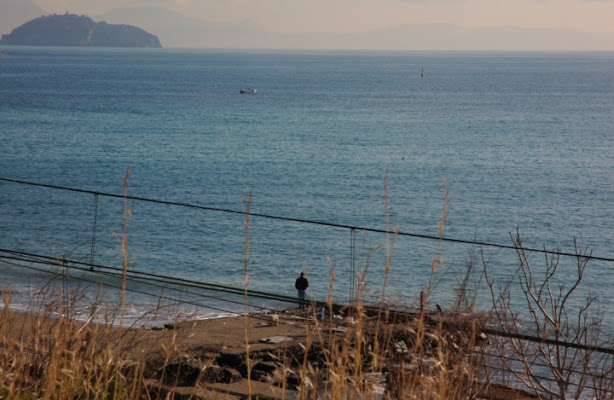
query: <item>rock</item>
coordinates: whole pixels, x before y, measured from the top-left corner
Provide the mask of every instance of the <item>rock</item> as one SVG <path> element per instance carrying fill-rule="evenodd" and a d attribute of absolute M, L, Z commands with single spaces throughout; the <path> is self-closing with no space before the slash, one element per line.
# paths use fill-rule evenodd
<path fill-rule="evenodd" d="M 404 341 L 401 341 L 394 343 L 394 348 L 396 353 L 401 354 L 407 354 L 409 351 L 407 346 L 405 342 Z"/>
<path fill-rule="evenodd" d="M 237 382 L 242 380 L 242 376 L 241 375 L 237 370 L 229 368 L 223 368 L 224 376 L 223 381 L 220 383 L 232 383 Z"/>
<path fill-rule="evenodd" d="M 277 344 L 292 340 L 293 339 L 283 336 L 271 336 L 273 337 L 269 337 L 261 339 L 260 338 L 260 342 L 264 343 Z"/>
<path fill-rule="evenodd" d="M 157 376 L 164 384 L 174 386 L 193 386 L 197 381 L 202 371 L 201 367 L 186 363 L 173 363 L 175 364 L 170 364 L 158 371 Z"/>
<path fill-rule="evenodd" d="M 271 375 L 275 373 L 279 366 L 276 363 L 268 361 L 260 361 L 255 363 L 252 367 L 252 371 L 256 371 L 263 372 L 263 373 Z"/>
<path fill-rule="evenodd" d="M 201 381 L 209 383 L 218 383 L 225 382 L 226 375 L 224 369 L 216 365 L 211 365 L 202 370 Z"/>
<path fill-rule="evenodd" d="M 216 361 L 218 365 L 225 366 L 233 367 L 238 369 L 238 368 L 243 362 L 244 358 L 244 354 L 226 353 L 221 353 L 219 357 L 218 357 Z"/>
<path fill-rule="evenodd" d="M 262 357 L 262 361 L 270 361 L 280 363 L 281 361 L 279 357 L 269 352 L 262 354 L 261 359 Z"/>
<path fill-rule="evenodd" d="M 291 373 L 293 374 L 289 374 L 286 378 L 286 383 L 287 387 L 294 390 L 298 389 L 301 383 L 301 379 L 299 375 L 297 374 Z"/>

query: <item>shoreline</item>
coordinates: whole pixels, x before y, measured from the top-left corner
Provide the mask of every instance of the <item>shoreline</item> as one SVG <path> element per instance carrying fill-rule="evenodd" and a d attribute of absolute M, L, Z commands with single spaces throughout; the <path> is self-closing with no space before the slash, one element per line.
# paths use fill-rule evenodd
<path fill-rule="evenodd" d="M 117 347 L 126 359 L 145 362 L 151 369 L 148 374 L 154 376 L 158 373 L 155 367 L 162 359 L 168 364 L 168 368 L 184 368 L 188 365 L 214 365 L 214 360 L 221 357 L 245 356 L 247 347 L 251 356 L 259 357 L 263 354 L 273 354 L 286 351 L 289 346 L 302 346 L 313 328 L 310 310 L 289 309 L 279 313 L 263 313 L 178 322 L 174 324 L 168 324 L 161 328 L 147 328 L 143 327 L 129 328 L 73 321 L 76 329 L 81 330 L 87 328 L 104 331 L 109 341 L 117 343 Z M 16 346 L 34 354 L 39 340 L 44 340 L 54 337 L 61 319 L 10 310 L 2 310 L 1 326 L 3 335 Z M 195 386 L 181 384 L 169 390 L 179 389 L 192 395 L 210 391 L 221 394 L 223 399 L 242 399 L 250 394 L 265 398 L 281 398 L 292 399 L 297 395 L 295 391 L 275 386 L 271 382 L 247 381 L 234 373 L 229 382 L 202 382 Z M 262 362 L 254 358 L 254 362 Z"/>
<path fill-rule="evenodd" d="M 357 354 L 353 351 L 336 354 L 335 346 L 357 337 L 369 338 L 369 325 L 379 325 L 381 316 L 365 315 L 359 322 L 353 319 L 328 316 L 324 321 L 319 321 L 314 308 L 301 309 L 297 308 L 277 313 L 259 313 L 203 320 L 185 321 L 159 328 L 124 328 L 3 310 L 0 325 L 4 345 L 0 351 L 3 360 L 17 357 L 26 367 L 49 368 L 55 351 L 60 347 L 60 354 L 71 353 L 68 369 L 100 349 L 128 377 L 131 369 L 143 367 L 137 375 L 152 398 L 241 400 L 251 398 L 271 400 L 305 398 L 318 398 L 327 394 L 329 378 L 325 368 L 332 368 L 333 382 L 335 365 L 339 361 L 344 365 Z M 409 343 L 404 335 L 415 327 L 413 317 L 405 313 L 406 319 L 393 322 L 389 334 L 393 334 L 394 354 L 386 362 L 402 362 L 397 357 L 413 357 L 412 353 L 398 348 L 400 340 Z M 460 345 L 470 337 L 460 337 L 470 333 L 463 325 L 462 316 L 438 314 L 427 317 L 427 331 L 447 335 L 438 329 L 450 322 L 461 323 L 451 329 Z M 384 399 L 387 388 L 386 375 L 399 373 L 395 369 L 385 372 L 380 366 L 379 372 L 364 372 L 360 375 L 373 398 Z M 493 385 L 480 394 L 478 398 L 504 400 L 526 400 L 535 398 L 511 388 Z M 345 390 L 356 390 L 349 375 L 343 379 L 350 379 Z M 416 356 L 429 358 L 428 354 L 414 348 Z M 62 347 L 67 342 L 71 343 L 69 347 Z"/>

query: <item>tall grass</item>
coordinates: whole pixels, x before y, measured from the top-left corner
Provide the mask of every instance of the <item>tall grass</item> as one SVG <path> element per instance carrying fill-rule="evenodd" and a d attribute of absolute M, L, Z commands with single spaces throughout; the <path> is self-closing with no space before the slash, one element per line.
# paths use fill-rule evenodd
<path fill-rule="evenodd" d="M 453 315 L 435 314 L 428 311 L 428 298 L 431 292 L 432 275 L 420 298 L 420 312 L 416 314 L 402 312 L 403 304 L 392 304 L 385 294 L 390 271 L 394 244 L 398 230 L 391 227 L 386 216 L 386 249 L 387 253 L 381 298 L 376 305 L 366 305 L 365 299 L 367 275 L 372 267 L 370 254 L 364 261 L 357 278 L 358 287 L 354 303 L 343 310 L 336 309 L 332 301 L 332 289 L 335 277 L 334 263 L 330 265 L 329 294 L 327 301 L 327 317 L 324 321 L 317 320 L 315 311 L 312 316 L 312 324 L 306 327 L 307 339 L 303 348 L 302 362 L 297 363 L 298 374 L 302 379 L 298 399 L 374 399 L 378 398 L 401 399 L 463 399 L 474 398 L 481 389 L 477 372 L 482 361 L 474 350 L 479 345 L 478 340 L 482 322 L 472 315 Z M 439 224 L 439 234 L 443 237 L 449 199 L 448 191 L 443 188 L 444 208 Z M 431 265 L 431 274 L 442 262 L 438 246 Z M 386 185 L 385 209 L 388 216 L 388 201 Z"/>
<path fill-rule="evenodd" d="M 342 308 L 334 304 L 332 296 L 336 275 L 334 262 L 330 262 L 329 294 L 326 300 L 326 318 L 321 320 L 316 317 L 316 303 L 312 304 L 310 314 L 303 315 L 305 337 L 297 354 L 296 348 L 285 348 L 278 371 L 282 399 L 290 376 L 298 376 L 297 399 L 372 399 L 385 397 L 393 399 L 465 399 L 474 397 L 479 389 L 476 371 L 480 361 L 474 354 L 481 322 L 476 319 L 429 313 L 428 301 L 431 285 L 426 286 L 420 301 L 420 312 L 416 314 L 400 312 L 404 305 L 390 303 L 386 296 L 386 288 L 391 268 L 394 244 L 398 230 L 391 227 L 388 218 L 388 199 L 386 185 L 386 261 L 380 301 L 372 306 L 365 302 L 367 276 L 373 266 L 369 255 L 361 267 L 353 303 Z M 174 331 L 156 355 L 156 373 L 152 373 L 152 359 L 136 351 L 140 345 L 138 336 L 129 335 L 130 331 L 116 326 L 117 319 L 123 323 L 128 262 L 128 230 L 129 204 L 125 202 L 123 235 L 121 239 L 123 255 L 122 285 L 116 308 L 104 308 L 99 298 L 88 306 L 90 313 L 83 323 L 73 319 L 75 308 L 84 309 L 79 303 L 85 299 L 77 290 L 66 294 L 64 285 L 43 295 L 44 312 L 34 312 L 30 315 L 10 314 L 10 294 L 3 293 L 4 306 L 0 326 L 0 398 L 21 399 L 138 399 L 175 398 L 177 383 L 170 364 L 182 357 L 181 337 Z M 253 368 L 247 302 L 249 281 L 250 195 L 245 220 L 244 280 L 245 295 L 245 358 L 248 399 L 254 396 L 251 373 Z M 442 237 L 447 213 L 448 194 L 444 189 L 444 209 L 439 227 Z M 433 259 L 431 274 L 442 261 L 438 250 Z M 124 180 L 124 193 L 127 191 L 128 172 Z M 187 397 L 198 398 L 196 394 Z"/>
<path fill-rule="evenodd" d="M 110 327 L 91 322 L 97 317 L 93 312 L 86 321 L 80 323 L 62 313 L 55 319 L 49 315 L 21 314 L 9 314 L 10 296 L 5 294 L 0 341 L 2 348 L 0 355 L 0 394 L 3 398 L 18 399 L 66 399 L 81 398 L 122 399 L 135 398 L 141 391 L 139 385 L 142 368 L 138 363 L 134 363 L 125 357 L 126 347 L 118 344 L 121 335 Z"/>
<path fill-rule="evenodd" d="M 158 398 L 155 392 L 160 393 L 162 378 L 157 386 L 146 380 L 147 358 L 137 359 L 135 349 L 140 345 L 138 336 L 128 334 L 132 330 L 118 327 L 124 325 L 125 299 L 129 258 L 128 245 L 128 219 L 131 214 L 126 195 L 124 201 L 124 219 L 121 248 L 123 254 L 121 287 L 116 306 L 112 306 L 108 299 L 101 299 L 100 294 L 88 297 L 82 288 L 69 284 L 70 278 L 62 260 L 58 260 L 56 274 L 39 291 L 28 313 L 11 313 L 11 292 L 2 292 L 3 305 L 0 324 L 0 399 L 119 399 Z M 177 349 L 172 344 L 164 346 L 167 365 Z M 129 169 L 124 178 L 124 193 L 127 194 Z M 83 319 L 83 310 L 90 311 Z M 76 317 L 79 313 L 81 322 Z"/>

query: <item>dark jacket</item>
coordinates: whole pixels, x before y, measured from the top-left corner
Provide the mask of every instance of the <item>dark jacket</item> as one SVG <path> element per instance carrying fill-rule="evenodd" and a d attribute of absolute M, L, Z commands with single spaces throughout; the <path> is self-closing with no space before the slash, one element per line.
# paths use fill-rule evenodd
<path fill-rule="evenodd" d="M 304 277 L 302 276 L 298 278 L 295 283 L 295 288 L 298 290 L 305 290 L 307 289 L 309 285 L 308 280 Z"/>

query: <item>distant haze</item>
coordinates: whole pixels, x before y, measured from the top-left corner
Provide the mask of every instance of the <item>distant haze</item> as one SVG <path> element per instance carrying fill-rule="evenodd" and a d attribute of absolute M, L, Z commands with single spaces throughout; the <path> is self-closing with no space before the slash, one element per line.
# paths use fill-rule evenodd
<path fill-rule="evenodd" d="M 367 49 L 396 50 L 614 50 L 614 0 L 344 0 L 108 0 L 104 2 L 92 0 L 0 0 L 0 33 L 7 33 L 28 20 L 46 13 L 72 13 L 89 16 L 98 21 L 135 25 L 158 36 L 164 47 L 243 48 Z"/>

